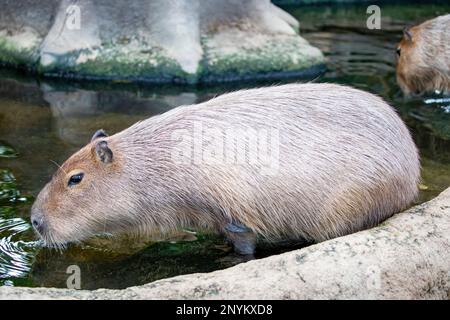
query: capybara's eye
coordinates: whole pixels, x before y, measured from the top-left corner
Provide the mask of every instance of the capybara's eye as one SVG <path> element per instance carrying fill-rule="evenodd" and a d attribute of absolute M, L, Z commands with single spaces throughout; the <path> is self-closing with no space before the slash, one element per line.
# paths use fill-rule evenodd
<path fill-rule="evenodd" d="M 396 51 L 397 54 L 400 58 L 401 53 L 401 49 L 399 48 L 397 48 Z"/>
<path fill-rule="evenodd" d="M 83 173 L 79 173 L 71 176 L 68 182 L 68 186 L 73 186 L 80 183 L 82 180 L 84 175 Z"/>

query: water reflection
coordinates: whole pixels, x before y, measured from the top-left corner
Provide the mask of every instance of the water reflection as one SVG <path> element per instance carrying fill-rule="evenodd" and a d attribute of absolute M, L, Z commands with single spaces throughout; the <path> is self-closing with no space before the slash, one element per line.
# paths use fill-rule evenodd
<path fill-rule="evenodd" d="M 142 118 L 162 113 L 176 106 L 196 103 L 197 97 L 195 93 L 183 92 L 176 94 L 159 95 L 155 94 L 148 96 L 143 95 L 142 92 L 133 93 L 124 91 L 99 91 L 71 88 L 59 89 L 45 84 L 40 87 L 43 93 L 43 99 L 49 104 L 59 138 L 65 142 L 75 146 L 80 146 L 86 143 L 86 132 L 92 133 L 101 127 L 108 126 L 113 130 L 125 127 Z M 110 123 L 105 123 L 104 116 L 111 114 L 116 115 L 110 119 Z"/>

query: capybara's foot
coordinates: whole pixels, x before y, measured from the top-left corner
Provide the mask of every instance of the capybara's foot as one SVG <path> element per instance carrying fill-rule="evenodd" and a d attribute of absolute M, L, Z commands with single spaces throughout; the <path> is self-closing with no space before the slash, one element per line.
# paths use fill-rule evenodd
<path fill-rule="evenodd" d="M 237 254 L 243 255 L 247 255 L 252 256 L 254 253 L 256 245 L 256 236 L 252 230 L 241 224 L 236 222 L 232 222 L 234 223 L 229 223 L 225 226 L 224 231 L 226 238 L 232 243 L 234 250 Z"/>

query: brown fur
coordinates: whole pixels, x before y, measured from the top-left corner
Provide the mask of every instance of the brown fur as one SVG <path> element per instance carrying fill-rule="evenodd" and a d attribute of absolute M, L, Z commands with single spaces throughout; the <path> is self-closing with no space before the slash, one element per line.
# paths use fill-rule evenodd
<path fill-rule="evenodd" d="M 182 227 L 203 228 L 223 233 L 230 222 L 244 225 L 254 233 L 267 240 L 288 239 L 304 239 L 310 241 L 321 241 L 374 226 L 395 213 L 406 208 L 416 196 L 420 170 L 418 154 L 407 128 L 392 108 L 377 96 L 352 88 L 329 84 L 293 84 L 281 86 L 240 91 L 223 95 L 201 104 L 180 107 L 138 123 L 112 136 L 97 138 L 67 160 L 41 192 L 32 208 L 32 215 L 42 217 L 47 229 L 41 235 L 48 244 L 61 245 L 69 241 L 77 241 L 99 233 L 170 231 Z M 173 154 L 192 146 L 192 142 L 174 137 L 174 132 L 185 130 L 189 137 L 194 125 L 199 122 L 220 130 L 232 129 L 233 133 L 242 128 L 275 128 L 279 130 L 279 153 L 277 169 L 270 174 L 261 172 L 262 163 L 210 163 L 206 161 L 181 163 L 173 161 Z M 102 163 L 94 150 L 99 141 L 106 141 L 113 153 L 111 163 Z M 66 186 L 70 175 L 80 171 L 86 175 L 79 185 L 72 187 Z"/>
<path fill-rule="evenodd" d="M 406 30 L 397 50 L 399 54 L 397 66 L 397 81 L 404 93 L 408 95 L 415 94 L 420 94 L 437 90 L 443 92 L 450 92 L 450 15 L 445 15 L 425 22 L 419 25 Z"/>

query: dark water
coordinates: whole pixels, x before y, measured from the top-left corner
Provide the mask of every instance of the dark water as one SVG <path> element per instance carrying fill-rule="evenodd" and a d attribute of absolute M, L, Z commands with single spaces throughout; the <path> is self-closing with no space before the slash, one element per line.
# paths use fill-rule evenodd
<path fill-rule="evenodd" d="M 152 86 L 142 84 L 120 83 L 95 83 L 52 81 L 29 78 L 11 71 L 1 70 L 0 75 L 0 285 L 50 286 L 66 287 L 66 268 L 74 264 L 80 266 L 82 274 L 82 288 L 119 288 L 186 273 L 213 271 L 237 263 L 220 237 L 182 233 L 160 242 L 122 238 L 118 240 L 99 238 L 61 252 L 40 248 L 29 226 L 29 208 L 34 197 L 57 168 L 53 162 L 61 163 L 71 154 L 88 141 L 95 130 L 103 128 L 112 134 L 139 120 L 164 112 L 179 105 L 197 103 L 227 91 L 261 85 L 257 83 L 208 87 Z M 382 5 L 382 31 L 372 31 L 365 28 L 365 5 L 347 5 L 343 6 L 291 7 L 285 8 L 301 21 L 302 35 L 326 54 L 329 70 L 315 81 L 349 84 L 380 95 L 394 105 L 411 130 L 421 153 L 423 169 L 420 202 L 431 199 L 450 185 L 450 98 L 437 95 L 423 98 L 405 99 L 395 82 L 395 49 L 404 27 L 450 11 L 450 5 Z M 268 255 L 283 249 L 265 248 L 260 256 Z M 271 81 L 269 84 L 302 80 Z"/>

